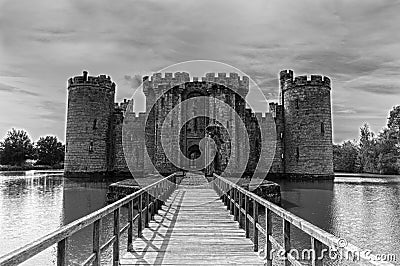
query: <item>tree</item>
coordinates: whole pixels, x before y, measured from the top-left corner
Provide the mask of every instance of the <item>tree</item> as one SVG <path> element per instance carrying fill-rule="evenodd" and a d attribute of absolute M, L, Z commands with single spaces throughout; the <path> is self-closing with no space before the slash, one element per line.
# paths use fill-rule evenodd
<path fill-rule="evenodd" d="M 33 158 L 33 146 L 32 142 L 27 133 L 23 130 L 17 130 L 13 127 L 7 134 L 3 142 L 0 142 L 1 164 L 12 165 L 21 165 L 28 159 Z"/>
<path fill-rule="evenodd" d="M 377 164 L 378 159 L 377 142 L 374 133 L 370 130 L 369 126 L 366 122 L 360 129 L 360 136 L 359 151 L 357 160 L 357 164 L 361 172 L 370 173 L 378 173 Z"/>
<path fill-rule="evenodd" d="M 389 114 L 387 126 L 380 134 L 378 139 L 379 143 L 379 152 L 378 167 L 381 173 L 393 174 L 394 173 L 399 173 L 400 169 L 400 106 L 395 106 L 390 112 Z"/>
<path fill-rule="evenodd" d="M 388 121 L 387 127 L 395 132 L 399 133 L 400 131 L 400 105 L 398 106 L 396 106 L 390 111 Z"/>
<path fill-rule="evenodd" d="M 358 155 L 358 148 L 356 144 L 351 141 L 347 141 L 340 145 L 335 145 L 334 144 L 333 149 L 334 171 L 346 172 L 350 172 L 352 173 L 357 172 L 358 168 L 357 170 L 356 164 Z"/>
<path fill-rule="evenodd" d="M 397 164 L 398 160 L 399 153 L 396 145 L 398 141 L 395 135 L 396 135 L 392 130 L 388 129 L 384 129 L 379 135 L 377 149 L 378 147 L 378 156 L 377 167 L 380 173 L 385 174 L 396 174 L 399 168 Z"/>
<path fill-rule="evenodd" d="M 38 160 L 36 164 L 45 165 L 50 165 L 52 166 L 61 162 L 64 160 L 64 145 L 60 142 L 58 141 L 57 137 L 53 136 L 48 136 L 44 137 L 41 137 L 37 142 L 35 146 L 36 153 L 37 157 Z"/>

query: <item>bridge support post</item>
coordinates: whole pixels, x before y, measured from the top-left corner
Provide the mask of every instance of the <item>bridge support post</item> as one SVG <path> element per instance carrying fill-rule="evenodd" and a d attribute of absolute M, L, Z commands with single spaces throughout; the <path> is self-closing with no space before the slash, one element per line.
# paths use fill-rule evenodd
<path fill-rule="evenodd" d="M 241 224 L 242 210 L 242 193 L 239 191 L 238 190 L 239 196 L 239 201 L 238 214 L 239 228 L 242 228 Z"/>
<path fill-rule="evenodd" d="M 272 255 L 271 257 L 272 244 L 270 240 L 270 238 L 272 235 L 272 212 L 266 206 L 265 211 L 265 219 L 266 225 L 265 230 L 266 228 L 266 233 L 265 238 L 266 236 L 265 245 L 266 265 L 267 266 L 272 266 Z"/>
<path fill-rule="evenodd" d="M 234 213 L 234 191 L 233 186 L 230 190 L 230 214 L 233 215 Z"/>
<path fill-rule="evenodd" d="M 143 194 L 138 197 L 138 218 L 137 233 L 137 237 L 141 237 L 142 235 L 142 215 L 143 209 L 142 211 L 143 203 L 142 198 Z"/>
<path fill-rule="evenodd" d="M 67 256 L 68 238 L 66 238 L 58 242 L 57 247 L 57 266 L 66 266 L 67 264 Z"/>
<path fill-rule="evenodd" d="M 258 230 L 257 226 L 258 220 L 258 202 L 255 200 L 253 200 L 253 236 L 253 243 L 254 251 L 257 252 L 258 250 Z"/>
<path fill-rule="evenodd" d="M 127 251 L 133 251 L 133 244 L 132 246 L 133 238 L 133 205 L 133 200 L 131 200 L 128 205 L 128 221 L 129 225 L 128 230 L 127 249 Z"/>
<path fill-rule="evenodd" d="M 283 219 L 283 247 L 285 251 L 285 255 L 286 257 L 284 263 L 285 266 L 290 266 L 291 264 L 289 260 L 288 261 L 288 257 L 290 250 L 290 222 L 285 219 Z"/>
<path fill-rule="evenodd" d="M 93 253 L 95 254 L 95 258 L 92 265 L 96 266 L 100 266 L 101 261 L 100 254 L 100 239 L 101 223 L 101 219 L 97 220 L 96 220 L 93 225 Z"/>
<path fill-rule="evenodd" d="M 145 222 L 144 222 L 146 229 L 149 225 L 149 193 L 146 191 L 144 195 L 145 195 Z"/>
<path fill-rule="evenodd" d="M 226 184 L 221 185 L 223 186 L 223 194 L 224 192 L 223 197 L 224 197 L 223 200 L 224 198 L 223 202 L 225 206 L 228 206 L 228 192 Z"/>
<path fill-rule="evenodd" d="M 312 266 L 323 266 L 323 261 L 321 257 L 322 253 L 322 243 L 313 237 L 311 237 L 311 249 L 314 250 L 314 255 L 315 255 L 312 259 Z"/>
<path fill-rule="evenodd" d="M 233 189 L 234 199 L 234 220 L 237 221 L 238 221 L 238 209 L 237 205 L 238 201 L 238 191 L 235 189 Z M 240 225 L 240 220 L 239 222 L 239 227 Z"/>
<path fill-rule="evenodd" d="M 114 228 L 113 232 L 114 234 L 115 240 L 113 244 L 113 264 L 114 266 L 118 266 L 119 264 L 119 248 L 120 230 L 120 226 L 119 222 L 120 214 L 120 208 L 118 208 L 114 210 Z"/>
<path fill-rule="evenodd" d="M 245 217 L 244 221 L 245 235 L 246 238 L 249 238 L 249 220 L 247 216 L 249 213 L 249 198 L 246 194 L 245 197 Z"/>

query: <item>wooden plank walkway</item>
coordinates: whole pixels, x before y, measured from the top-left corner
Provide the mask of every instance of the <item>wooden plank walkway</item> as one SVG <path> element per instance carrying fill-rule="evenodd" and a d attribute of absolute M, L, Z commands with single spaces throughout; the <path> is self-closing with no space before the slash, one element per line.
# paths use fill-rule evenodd
<path fill-rule="evenodd" d="M 253 250 L 253 245 L 250 239 L 245 238 L 245 233 L 234 220 L 222 202 L 203 176 L 189 173 L 155 217 L 149 224 L 149 228 L 144 229 L 142 237 L 136 239 L 133 243 L 134 251 L 126 254 L 120 261 L 120 265 L 263 265 L 262 261 Z"/>

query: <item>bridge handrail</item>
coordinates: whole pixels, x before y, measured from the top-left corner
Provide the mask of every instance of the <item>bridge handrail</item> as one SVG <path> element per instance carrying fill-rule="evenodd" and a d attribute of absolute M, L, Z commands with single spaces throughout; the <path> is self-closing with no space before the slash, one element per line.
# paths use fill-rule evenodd
<path fill-rule="evenodd" d="M 142 228 L 142 215 L 145 211 L 144 220 L 145 227 L 147 227 L 149 219 L 153 217 L 155 213 L 161 206 L 161 199 L 169 196 L 176 187 L 176 175 L 172 174 L 135 192 L 121 199 L 98 210 L 74 221 L 26 245 L 0 257 L 0 266 L 7 265 L 13 265 L 21 263 L 25 261 L 55 244 L 57 244 L 57 265 L 67 265 L 66 252 L 67 248 L 68 238 L 75 233 L 88 226 L 94 223 L 93 234 L 93 252 L 83 265 L 100 265 L 100 255 L 103 250 L 113 245 L 113 264 L 118 266 L 119 256 L 119 236 L 128 229 L 128 250 L 132 249 L 133 223 L 138 219 L 138 235 L 140 235 Z M 101 221 L 102 218 L 112 213 L 114 211 L 114 233 L 113 237 L 100 247 Z M 128 217 L 128 223 L 120 231 L 120 222 L 119 220 L 120 208 L 127 205 L 129 206 Z M 138 204 L 138 212 L 133 218 L 133 211 L 134 199 Z M 143 205 L 143 197 L 145 201 Z"/>
<path fill-rule="evenodd" d="M 371 260 L 371 258 L 365 255 L 362 249 L 348 242 L 329 233 L 309 222 L 273 203 L 255 194 L 235 183 L 217 174 L 213 174 L 214 178 L 214 188 L 220 195 L 237 221 L 241 222 L 241 216 L 244 215 L 244 228 L 246 232 L 246 237 L 249 237 L 249 220 L 253 225 L 253 239 L 254 251 L 258 252 L 258 230 L 266 237 L 266 248 L 263 254 L 271 254 L 272 244 L 278 247 L 286 252 L 287 259 L 286 266 L 289 262 L 293 265 L 303 265 L 293 257 L 289 252 L 291 248 L 290 241 L 290 226 L 291 224 L 310 236 L 311 240 L 311 247 L 316 254 L 321 254 L 322 245 L 338 249 L 342 248 L 345 254 L 356 254 L 361 259 L 373 265 L 380 265 L 395 266 L 388 262 Z M 271 212 L 283 219 L 283 247 L 272 235 L 272 227 Z M 258 221 L 258 205 L 265 206 L 265 218 L 266 224 L 264 228 Z M 253 217 L 249 212 L 250 200 L 253 200 Z M 323 265 L 321 260 L 314 258 L 313 265 Z M 268 263 L 272 263 L 272 259 L 268 255 L 266 259 Z"/>

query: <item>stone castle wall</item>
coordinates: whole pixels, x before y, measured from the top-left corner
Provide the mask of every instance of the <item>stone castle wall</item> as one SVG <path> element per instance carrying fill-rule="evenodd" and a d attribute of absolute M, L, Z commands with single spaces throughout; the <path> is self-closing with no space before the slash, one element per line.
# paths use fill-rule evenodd
<path fill-rule="evenodd" d="M 324 175 L 328 176 L 333 175 L 332 144 L 332 126 L 331 115 L 330 78 L 314 75 L 309 78 L 306 76 L 293 77 L 293 72 L 281 72 L 282 90 L 283 94 L 285 149 L 285 167 L 284 172 L 290 174 L 319 175 Z"/>
<path fill-rule="evenodd" d="M 103 175 L 111 169 L 111 151 L 112 147 L 111 138 L 113 129 L 112 120 L 112 116 L 114 109 L 115 85 L 110 78 L 103 75 L 96 77 L 88 77 L 85 71 L 83 76 L 70 79 L 68 83 L 68 106 L 66 132 L 66 146 L 65 169 L 66 175 L 83 175 L 87 173 L 98 175 Z"/>
<path fill-rule="evenodd" d="M 330 78 L 314 75 L 309 80 L 306 76 L 294 77 L 293 71 L 281 71 L 280 76 L 280 103 L 269 103 L 270 112 L 266 114 L 254 113 L 246 107 L 245 98 L 249 89 L 249 79 L 232 72 L 228 76 L 224 73 L 209 73 L 200 78 L 195 77 L 191 78 L 188 73 L 183 72 L 158 74 L 143 78 L 143 91 L 146 97 L 146 114 L 133 114 L 133 104 L 126 100 L 121 104 L 114 103 L 115 93 L 115 85 L 110 78 L 103 75 L 96 77 L 89 77 L 86 72 L 81 76 L 70 79 L 68 85 L 68 113 L 67 117 L 65 175 L 98 174 L 125 174 L 131 172 L 137 175 L 155 172 L 154 164 L 159 172 L 166 174 L 179 170 L 166 158 L 161 142 L 160 132 L 166 116 L 175 106 L 189 97 L 193 93 L 214 97 L 228 104 L 238 113 L 240 118 L 246 125 L 250 147 L 250 157 L 246 170 L 252 173 L 258 164 L 260 169 L 266 169 L 268 160 L 272 161 L 270 173 L 287 174 L 296 176 L 309 175 L 321 177 L 333 176 L 331 107 L 330 98 Z M 234 165 L 241 165 L 246 158 L 242 153 L 246 151 L 245 143 L 240 138 L 243 134 L 240 124 L 230 111 L 223 109 L 217 110 L 211 105 L 207 109 L 209 113 L 215 112 L 226 124 L 221 126 L 230 129 L 231 145 L 223 144 L 220 150 L 222 167 L 226 167 L 225 161 L 231 153 L 237 155 L 230 158 Z M 163 137 L 174 157 L 179 156 L 177 151 L 182 147 L 186 149 L 201 138 L 193 129 L 190 133 L 174 132 L 173 122 L 178 123 L 186 116 L 179 109 L 171 121 L 166 121 L 172 126 L 167 128 Z M 129 132 L 123 132 L 123 123 L 128 123 Z M 260 158 L 262 151 L 261 144 L 265 144 L 264 149 L 268 152 Z M 199 119 L 198 125 L 201 129 L 206 120 Z M 129 154 L 126 162 L 123 146 Z"/>

